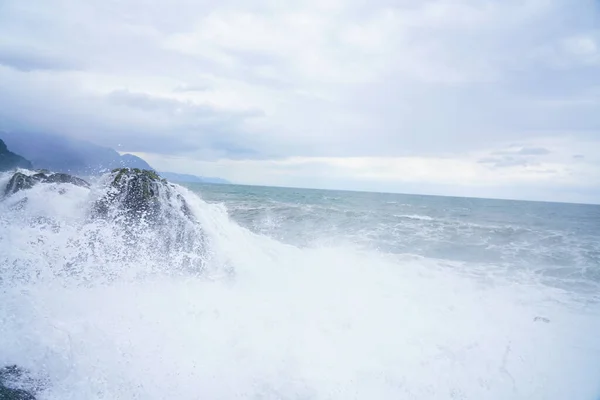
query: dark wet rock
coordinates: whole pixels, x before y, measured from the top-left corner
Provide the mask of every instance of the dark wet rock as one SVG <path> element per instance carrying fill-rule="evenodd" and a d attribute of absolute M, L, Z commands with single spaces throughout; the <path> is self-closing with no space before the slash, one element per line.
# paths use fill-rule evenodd
<path fill-rule="evenodd" d="M 152 220 L 165 212 L 173 203 L 169 202 L 173 196 L 177 197 L 178 203 L 185 215 L 192 216 L 188 206 L 183 198 L 173 190 L 173 186 L 155 172 L 150 170 L 142 170 L 135 168 L 120 168 L 112 171 L 109 180 L 109 188 L 105 196 L 96 203 L 95 210 L 101 216 L 107 216 L 111 210 L 124 211 L 130 216 L 141 217 Z"/>
<path fill-rule="evenodd" d="M 16 154 L 9 151 L 5 143 L 0 138 L 0 171 L 7 171 L 13 169 L 18 168 L 33 169 L 31 162 L 27 160 L 21 156 Z"/>
<path fill-rule="evenodd" d="M 10 195 L 18 192 L 24 190 L 32 188 L 37 182 L 31 177 L 22 173 L 18 172 L 12 176 L 7 185 L 5 191 L 5 195 Z"/>
<path fill-rule="evenodd" d="M 0 383 L 0 400 L 33 400 L 37 399 L 31 394 L 24 390 L 18 389 L 12 389 L 4 386 Z"/>
<path fill-rule="evenodd" d="M 128 210 L 138 212 L 154 212 L 158 205 L 161 188 L 168 182 L 159 176 L 154 171 L 126 168 L 112 170 L 113 178 L 111 184 L 112 188 L 116 189 L 116 196 L 112 199 L 118 199 L 121 205 Z"/>
<path fill-rule="evenodd" d="M 41 173 L 39 173 L 34 176 L 38 176 L 44 183 L 69 183 L 77 186 L 89 188 L 90 186 L 86 181 L 80 178 L 70 175 L 63 173 L 56 173 L 48 175 Z"/>
<path fill-rule="evenodd" d="M 105 194 L 95 203 L 91 217 L 100 218 L 118 226 L 118 232 L 126 243 L 136 244 L 130 249 L 132 259 L 139 257 L 136 252 L 138 248 L 146 248 L 156 258 L 165 258 L 160 264 L 178 264 L 183 268 L 200 271 L 204 262 L 201 255 L 204 254 L 206 237 L 186 201 L 174 185 L 162 178 L 153 171 L 124 168 L 113 170 L 107 178 L 107 186 Z"/>
<path fill-rule="evenodd" d="M 175 271 L 189 271 L 201 274 L 209 256 L 207 252 L 207 238 L 199 222 L 195 217 L 182 191 L 175 185 L 162 178 L 153 171 L 123 168 L 114 170 L 103 177 L 104 186 L 97 185 L 89 194 L 95 198 L 86 214 L 86 223 L 81 236 L 70 242 L 68 246 L 79 250 L 64 264 L 68 274 L 75 274 L 82 265 L 113 263 L 138 265 L 140 259 L 147 260 L 147 264 Z M 15 172 L 5 190 L 7 196 L 40 184 L 57 183 L 68 183 L 88 187 L 87 182 L 67 174 L 38 172 L 31 175 Z M 42 216 L 22 214 L 34 226 L 55 232 L 61 230 L 61 224 Z M 27 208 L 29 201 L 25 196 L 5 197 L 11 210 L 18 211 Z M 109 240 L 104 240 L 107 231 L 111 232 Z"/>
<path fill-rule="evenodd" d="M 14 365 L 10 366 L 7 366 L 0 369 L 0 400 L 36 400 L 35 394 L 42 389 L 43 383 L 30 377 L 26 371 Z"/>
<path fill-rule="evenodd" d="M 84 180 L 74 176 L 62 173 L 53 173 L 39 172 L 33 175 L 27 175 L 20 172 L 16 172 L 9 181 L 7 185 L 4 193 L 6 196 L 11 195 L 20 191 L 29 189 L 39 183 L 67 183 L 82 187 L 88 188 L 91 186 Z"/>

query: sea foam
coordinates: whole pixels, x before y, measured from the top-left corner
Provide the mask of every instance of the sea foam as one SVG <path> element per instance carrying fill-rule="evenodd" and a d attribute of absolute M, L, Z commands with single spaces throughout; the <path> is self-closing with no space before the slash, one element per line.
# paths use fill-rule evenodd
<path fill-rule="evenodd" d="M 437 259 L 385 253 L 348 246 L 299 247 L 253 233 L 232 221 L 223 205 L 208 204 L 185 188 L 177 187 L 200 224 L 206 245 L 201 256 L 207 265 L 201 275 L 173 269 L 178 260 L 166 261 L 150 247 L 135 253 L 136 258 L 119 264 L 120 256 L 137 243 L 123 240 L 116 225 L 88 218 L 91 205 L 100 187 L 87 189 L 55 184 L 38 186 L 0 202 L 0 365 L 16 364 L 46 383 L 38 399 L 293 399 L 591 399 L 600 394 L 600 314 L 596 304 L 582 302 L 567 291 L 544 285 L 526 274 L 520 277 L 472 272 L 459 263 L 445 263 Z M 13 208 L 25 195 L 29 199 L 22 209 Z M 83 252 L 95 257 L 78 258 Z M 93 239 L 84 232 L 97 232 Z"/>

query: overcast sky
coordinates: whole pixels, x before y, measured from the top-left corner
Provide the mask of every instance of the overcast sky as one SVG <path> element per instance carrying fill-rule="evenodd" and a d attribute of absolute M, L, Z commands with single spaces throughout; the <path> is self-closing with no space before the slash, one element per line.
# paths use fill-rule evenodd
<path fill-rule="evenodd" d="M 0 129 L 8 131 L 33 130 L 68 135 L 142 156 L 157 169 L 225 178 L 238 183 L 587 202 L 600 203 L 600 4 L 591 0 L 308 0 L 293 1 L 197 0 L 4 0 L 0 2 Z"/>

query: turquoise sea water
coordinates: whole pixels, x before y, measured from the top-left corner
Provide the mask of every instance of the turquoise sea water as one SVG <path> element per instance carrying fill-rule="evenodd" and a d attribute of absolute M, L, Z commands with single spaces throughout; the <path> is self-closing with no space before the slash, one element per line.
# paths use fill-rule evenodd
<path fill-rule="evenodd" d="M 68 185 L 44 184 L 0 201 L 0 366 L 18 364 L 43 384 L 38 399 L 542 399 L 597 399 L 600 392 L 600 206 L 222 185 L 191 185 L 177 188 L 201 229 L 182 232 L 175 224 L 160 227 L 160 235 L 144 224 L 132 228 L 136 235 L 123 235 L 118 224 L 90 219 L 91 206 L 103 189 L 100 181 L 89 190 Z M 175 237 L 192 238 L 200 234 L 202 246 L 163 251 L 162 241 Z M 199 260 L 200 269 L 190 269 L 190 260 Z M 0 191 L 8 177 L 0 176 Z"/>

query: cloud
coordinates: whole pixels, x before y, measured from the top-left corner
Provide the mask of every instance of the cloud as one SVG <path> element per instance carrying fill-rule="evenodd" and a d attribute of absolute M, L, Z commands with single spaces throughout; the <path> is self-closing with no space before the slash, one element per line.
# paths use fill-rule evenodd
<path fill-rule="evenodd" d="M 420 170 L 436 164 L 426 183 L 442 192 L 449 191 L 445 173 L 453 173 L 477 194 L 481 177 L 498 182 L 509 192 L 521 173 L 545 183 L 538 190 L 556 196 L 545 179 L 563 174 L 556 186 L 577 180 L 575 171 L 599 168 L 600 161 L 585 151 L 600 146 L 600 101 L 598 63 L 597 3 L 591 0 L 573 1 L 508 0 L 504 1 L 444 0 L 411 1 L 303 0 L 282 6 L 271 1 L 211 0 L 125 0 L 120 2 L 59 0 L 24 2 L 7 0 L 0 11 L 0 129 L 46 131 L 86 139 L 124 151 L 151 154 L 162 160 L 178 160 L 172 169 L 189 171 L 189 166 L 227 165 L 230 180 L 241 167 L 240 182 L 292 184 L 302 180 L 296 173 L 322 175 L 317 169 L 352 171 L 353 175 L 342 175 L 330 185 L 395 187 L 394 179 L 380 179 L 392 165 Z M 315 159 L 312 167 L 293 165 L 286 175 L 267 174 L 258 162 L 267 168 L 280 161 Z M 470 174 L 462 174 L 459 160 L 468 162 Z M 345 160 L 354 160 L 361 169 L 340 164 Z M 437 165 L 450 159 L 457 163 Z M 586 158 L 571 157 L 584 152 Z"/>
<path fill-rule="evenodd" d="M 520 166 L 533 166 L 540 165 L 539 157 L 551 154 L 552 152 L 546 148 L 542 147 L 534 147 L 520 146 L 513 144 L 507 149 L 492 151 L 490 155 L 479 159 L 477 162 L 481 164 L 487 164 L 494 168 L 502 168 Z M 551 172 L 555 170 L 547 170 Z"/>
<path fill-rule="evenodd" d="M 128 90 L 118 90 L 110 92 L 106 97 L 109 103 L 141 110 L 145 112 L 156 112 L 169 114 L 174 116 L 187 115 L 193 116 L 200 119 L 215 119 L 219 111 L 208 105 L 200 104 L 196 104 L 190 101 L 184 101 L 171 98 L 156 96 L 152 96 L 146 93 L 132 92 Z M 264 114 L 259 110 L 249 110 L 247 111 L 228 112 L 226 116 L 230 119 L 234 117 L 246 118 L 262 116 Z"/>
<path fill-rule="evenodd" d="M 26 72 L 38 70 L 63 71 L 66 70 L 76 70 L 81 68 L 81 66 L 65 57 L 45 53 L 37 49 L 33 49 L 6 47 L 0 47 L 0 65 L 2 65 Z"/>
<path fill-rule="evenodd" d="M 535 165 L 531 160 L 524 158 L 520 158 L 508 156 L 503 157 L 489 157 L 478 160 L 479 163 L 484 164 L 489 164 L 495 168 L 522 166 Z"/>
<path fill-rule="evenodd" d="M 548 149 L 541 147 L 523 147 L 525 148 L 521 148 L 518 152 L 518 154 L 523 155 L 546 155 L 551 153 Z"/>
<path fill-rule="evenodd" d="M 208 90 L 211 88 L 207 85 L 197 85 L 183 84 L 185 85 L 178 86 L 173 89 L 173 92 L 178 93 L 199 92 L 203 92 Z"/>
<path fill-rule="evenodd" d="M 577 34 L 559 39 L 556 42 L 539 49 L 538 56 L 544 59 L 556 67 L 563 69 L 575 67 L 596 66 L 600 64 L 600 49 L 598 45 L 599 39 L 597 32 L 593 31 L 582 34 Z"/>
<path fill-rule="evenodd" d="M 491 153 L 494 155 L 508 155 L 517 157 L 520 156 L 535 156 L 546 155 L 551 153 L 551 151 L 543 147 L 523 147 L 512 144 L 508 149 L 498 150 Z"/>
<path fill-rule="evenodd" d="M 194 152 L 206 158 L 254 156 L 254 150 L 245 145 L 248 140 L 244 137 L 243 126 L 249 121 L 262 115 L 261 110 L 228 110 L 205 104 L 197 104 L 189 100 L 124 90 L 115 90 L 107 93 L 83 92 L 75 88 L 68 89 L 68 78 L 48 82 L 46 72 L 33 75 L 0 69 L 0 91 L 5 95 L 0 98 L 0 129 L 13 132 L 24 131 L 35 131 L 59 134 L 85 139 L 124 151 L 150 151 L 166 154 L 182 154 Z M 53 102 L 39 102 L 31 98 L 28 92 L 33 86 L 40 97 L 51 98 Z M 170 140 L 174 135 L 176 140 Z"/>

